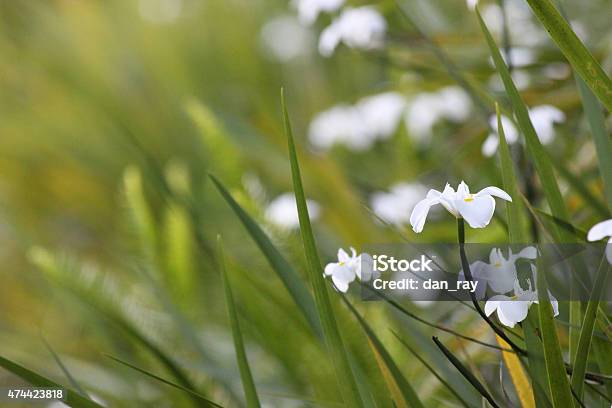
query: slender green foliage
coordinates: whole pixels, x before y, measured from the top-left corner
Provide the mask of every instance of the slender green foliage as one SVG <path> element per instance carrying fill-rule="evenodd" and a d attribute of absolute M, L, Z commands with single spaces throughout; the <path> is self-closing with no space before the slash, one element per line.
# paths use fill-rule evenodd
<path fill-rule="evenodd" d="M 609 111 L 612 111 L 612 82 L 600 65 L 574 32 L 566 20 L 556 8 L 551 0 L 527 0 L 527 1 L 535 15 L 542 24 L 574 69 Z"/>
<path fill-rule="evenodd" d="M 323 271 L 317 250 L 311 226 L 303 188 L 295 144 L 283 92 L 281 90 L 281 98 L 285 132 L 287 137 L 294 191 L 296 199 L 301 233 L 307 262 L 309 277 L 315 296 L 316 304 L 331 358 L 332 359 L 343 400 L 349 406 L 358 408 L 363 406 L 354 376 L 352 372 L 345 347 L 338 328 L 332 306 L 329 297 L 327 286 L 322 275 Z"/>
<path fill-rule="evenodd" d="M 65 391 L 66 395 L 63 401 L 70 406 L 76 408 L 101 408 L 102 406 L 72 390 L 65 387 L 12 361 L 0 356 L 0 366 L 32 385 L 36 387 L 42 387 L 62 389 Z"/>
<path fill-rule="evenodd" d="M 226 302 L 234 343 L 234 347 L 238 364 L 246 401 L 249 408 L 255 408 L 260 406 L 259 400 L 244 346 L 243 336 L 241 331 L 230 283 L 225 264 L 222 240 L 219 235 L 217 239 L 218 245 L 218 262 L 223 283 Z"/>

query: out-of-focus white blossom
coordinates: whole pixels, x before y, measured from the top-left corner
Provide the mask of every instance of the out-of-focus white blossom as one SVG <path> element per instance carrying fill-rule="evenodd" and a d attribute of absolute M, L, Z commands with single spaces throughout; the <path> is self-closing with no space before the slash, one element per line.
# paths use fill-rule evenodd
<path fill-rule="evenodd" d="M 549 144 L 554 138 L 555 133 L 554 124 L 558 124 L 565 121 L 565 114 L 557 108 L 551 105 L 541 105 L 531 108 L 529 111 L 529 115 L 532 123 L 540 140 L 544 144 Z"/>
<path fill-rule="evenodd" d="M 466 0 L 466 4 L 468 8 L 468 9 L 473 10 L 475 9 L 478 3 L 478 0 Z"/>
<path fill-rule="evenodd" d="M 512 71 L 511 75 L 513 82 L 518 90 L 525 90 L 530 86 L 532 82 L 532 78 L 526 70 L 522 69 L 516 69 Z M 504 92 L 505 90 L 504 84 L 498 74 L 493 74 L 490 78 L 488 85 L 493 91 L 498 92 Z"/>
<path fill-rule="evenodd" d="M 286 62 L 301 56 L 307 55 L 310 53 L 313 42 L 313 37 L 311 32 L 306 28 L 299 24 L 297 20 L 292 16 L 280 16 L 272 19 L 263 25 L 260 35 L 261 41 L 266 51 L 275 59 L 281 62 Z"/>
<path fill-rule="evenodd" d="M 341 42 L 351 48 L 369 50 L 381 47 L 383 44 L 387 26 L 385 19 L 374 7 L 367 6 L 356 8 L 347 8 L 343 10 L 342 14 L 331 23 L 331 25 L 324 29 L 319 39 L 319 50 L 320 54 L 327 57 L 331 56 L 336 48 Z"/>
<path fill-rule="evenodd" d="M 507 25 L 512 43 L 516 45 L 533 47 L 539 45 L 548 41 L 546 32 L 535 22 L 528 5 L 522 0 L 505 0 L 504 4 L 507 21 Z M 482 16 L 484 20 L 491 32 L 499 36 L 503 35 L 503 18 L 502 11 L 498 4 L 494 3 L 488 3 L 480 8 Z"/>
<path fill-rule="evenodd" d="M 587 237 L 588 241 L 598 241 L 607 238 L 609 239 L 606 248 L 606 256 L 609 263 L 612 264 L 612 219 L 610 219 L 599 223 L 593 226 L 589 231 Z"/>
<path fill-rule="evenodd" d="M 551 105 L 540 105 L 529 109 L 529 116 L 540 141 L 543 144 L 548 144 L 552 142 L 555 132 L 554 125 L 565 121 L 565 114 L 557 108 Z M 497 150 L 499 144 L 499 140 L 496 115 L 491 115 L 489 123 L 494 132 L 489 134 L 482 147 L 482 152 L 484 156 L 490 157 L 494 155 Z M 519 134 L 513 123 L 506 116 L 502 115 L 501 118 L 505 136 L 508 144 L 516 143 L 519 139 Z"/>
<path fill-rule="evenodd" d="M 427 92 L 416 95 L 410 103 L 406 114 L 405 121 L 410 136 L 419 141 L 424 141 L 431 137 L 434 125 L 440 120 L 445 119 L 455 122 L 460 122 L 466 120 L 471 112 L 472 104 L 470 97 L 466 92 L 459 87 L 455 86 L 443 88 L 436 92 Z"/>
<path fill-rule="evenodd" d="M 296 201 L 295 196 L 291 193 L 284 193 L 272 200 L 265 211 L 265 218 L 271 223 L 281 228 L 290 230 L 299 227 L 299 221 Z M 308 212 L 311 220 L 316 220 L 318 217 L 320 212 L 320 208 L 319 204 L 311 200 L 306 200 Z"/>
<path fill-rule="evenodd" d="M 318 114 L 311 123 L 309 129 L 309 139 L 312 144 L 319 149 L 326 150 L 337 144 L 343 144 L 352 150 L 358 151 L 367 149 L 377 140 L 386 139 L 394 133 L 402 117 L 406 104 L 404 97 L 400 94 L 393 92 L 389 92 L 363 98 L 354 105 L 338 105 Z"/>
<path fill-rule="evenodd" d="M 411 210 L 426 193 L 426 189 L 423 185 L 416 183 L 406 183 L 404 182 L 393 185 L 389 192 L 375 192 L 371 197 L 370 201 L 372 209 L 377 216 L 389 223 L 397 225 L 401 225 L 409 222 Z"/>
<path fill-rule="evenodd" d="M 307 25 L 312 25 L 316 20 L 320 13 L 330 13 L 336 11 L 341 7 L 345 0 L 293 0 L 293 4 L 297 10 L 300 23 Z"/>
<path fill-rule="evenodd" d="M 499 143 L 499 135 L 498 124 L 496 115 L 491 115 L 489 118 L 489 125 L 495 131 L 489 134 L 482 147 L 482 152 L 484 156 L 489 157 L 493 156 L 497 150 Z M 500 116 L 506 140 L 508 144 L 513 144 L 517 142 L 519 138 L 519 133 L 513 122 L 505 115 Z"/>
<path fill-rule="evenodd" d="M 456 191 L 447 183 L 442 192 L 434 189 L 430 189 L 425 198 L 415 205 L 410 216 L 410 222 L 414 231 L 418 233 L 422 232 L 426 220 L 431 207 L 435 205 L 440 204 L 449 212 L 457 218 L 463 218 L 473 228 L 483 228 L 488 225 L 494 213 L 496 203 L 493 197 L 497 197 L 507 201 L 512 202 L 512 198 L 504 191 L 498 187 L 490 186 L 485 188 L 474 194 L 470 193 L 469 188 L 466 183 L 462 181 L 459 185 Z"/>

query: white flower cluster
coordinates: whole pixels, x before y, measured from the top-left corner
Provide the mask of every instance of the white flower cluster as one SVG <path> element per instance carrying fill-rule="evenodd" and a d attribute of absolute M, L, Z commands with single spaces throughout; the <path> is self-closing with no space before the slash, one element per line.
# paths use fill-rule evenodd
<path fill-rule="evenodd" d="M 488 299 L 485 304 L 485 314 L 489 316 L 496 311 L 499 321 L 506 326 L 513 327 L 527 317 L 529 307 L 534 303 L 538 303 L 537 291 L 532 290 L 532 284 L 535 280 L 536 269 L 534 265 L 530 264 L 532 275 L 531 279 L 527 280 L 529 289 L 525 290 L 521 287 L 517 274 L 516 262 L 520 259 L 535 260 L 538 255 L 536 247 L 526 247 L 517 254 L 513 254 L 511 248 L 506 259 L 500 248 L 492 248 L 489 258 L 489 262 L 477 261 L 469 265 L 473 281 L 477 282 L 477 290 L 475 294 L 477 299 L 484 299 L 488 287 L 497 294 Z M 558 301 L 548 292 L 553 308 L 554 316 L 558 316 Z M 467 280 L 462 269 L 457 277 L 459 281 Z M 512 297 L 507 295 L 513 293 Z"/>
<path fill-rule="evenodd" d="M 565 114 L 557 108 L 551 105 L 540 105 L 529 109 L 529 116 L 540 141 L 544 145 L 550 144 L 554 140 L 555 134 L 555 130 L 554 126 L 565 121 Z M 490 157 L 494 155 L 499 145 L 499 139 L 497 117 L 493 114 L 489 119 L 489 123 L 494 132 L 489 134 L 482 147 L 482 152 L 484 156 Z M 512 121 L 507 117 L 502 114 L 501 120 L 506 140 L 508 144 L 513 144 L 519 141 L 519 132 Z"/>
<path fill-rule="evenodd" d="M 265 211 L 265 218 L 272 224 L 282 229 L 289 230 L 299 227 L 299 221 L 296 200 L 293 193 L 284 193 L 272 200 L 267 207 Z M 306 202 L 309 215 L 311 220 L 315 220 L 318 218 L 320 211 L 320 205 L 313 200 L 307 199 Z"/>
<path fill-rule="evenodd" d="M 400 94 L 395 92 L 388 92 L 360 99 L 355 105 L 338 105 L 318 114 L 311 122 L 309 130 L 309 139 L 313 146 L 320 149 L 326 150 L 337 144 L 344 144 L 350 149 L 358 151 L 368 149 L 377 140 L 387 139 L 395 132 L 404 112 L 406 104 L 404 97 Z"/>
<path fill-rule="evenodd" d="M 386 222 L 399 226 L 409 222 L 410 218 L 410 211 L 427 191 L 425 187 L 418 183 L 410 183 L 403 182 L 395 184 L 391 187 L 389 192 L 380 191 L 373 193 L 370 199 L 370 204 L 373 211 L 376 215 Z"/>
<path fill-rule="evenodd" d="M 319 52 L 324 56 L 328 57 L 332 55 L 339 44 L 342 43 L 351 48 L 366 50 L 376 49 L 383 45 L 387 28 L 387 24 L 384 18 L 373 6 L 362 6 L 356 8 L 348 7 L 344 8 L 331 24 L 322 31 L 319 40 Z M 294 5 L 297 10 L 299 21 L 305 25 L 312 25 L 321 13 L 333 13 L 339 10 L 344 4 L 344 0 L 294 0 Z"/>
<path fill-rule="evenodd" d="M 432 135 L 434 125 L 441 120 L 445 119 L 453 122 L 460 122 L 466 120 L 470 115 L 472 104 L 470 98 L 460 87 L 450 86 L 435 92 L 417 94 L 410 102 L 402 95 L 396 92 L 388 92 L 370 96 L 361 99 L 354 105 L 340 104 L 320 113 L 312 120 L 309 130 L 309 139 L 313 146 L 319 149 L 326 150 L 337 144 L 342 144 L 355 151 L 362 151 L 368 149 L 378 140 L 385 140 L 392 136 L 404 118 L 409 135 L 418 142 L 427 141 Z"/>

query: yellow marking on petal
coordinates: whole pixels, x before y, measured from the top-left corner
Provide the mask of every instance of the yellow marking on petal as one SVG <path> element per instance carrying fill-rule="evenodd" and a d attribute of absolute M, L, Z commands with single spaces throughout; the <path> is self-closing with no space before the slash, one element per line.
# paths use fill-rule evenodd
<path fill-rule="evenodd" d="M 502 267 L 501 266 L 501 263 L 500 262 L 496 262 L 494 266 L 498 268 Z"/>
<path fill-rule="evenodd" d="M 474 200 L 475 199 L 471 196 L 469 196 L 465 198 L 464 199 L 465 202 L 470 202 Z"/>
<path fill-rule="evenodd" d="M 344 266 L 345 264 L 346 263 L 342 261 L 340 262 L 339 263 L 340 266 Z"/>

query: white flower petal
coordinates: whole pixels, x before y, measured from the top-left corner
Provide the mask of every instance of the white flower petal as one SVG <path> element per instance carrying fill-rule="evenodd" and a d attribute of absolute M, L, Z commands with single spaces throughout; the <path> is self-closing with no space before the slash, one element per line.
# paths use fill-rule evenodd
<path fill-rule="evenodd" d="M 507 193 L 503 190 L 497 187 L 493 186 L 489 186 L 481 190 L 476 194 L 474 195 L 477 197 L 487 195 L 494 196 L 510 202 L 512 202 L 512 199 L 508 193 Z"/>
<path fill-rule="evenodd" d="M 454 201 L 454 204 L 460 214 L 472 228 L 483 228 L 488 225 L 493 215 L 495 208 L 495 200 L 489 195 L 485 196 L 462 199 L 458 199 Z"/>
<path fill-rule="evenodd" d="M 410 222 L 414 231 L 418 233 L 422 232 L 429 210 L 433 205 L 439 204 L 439 199 L 432 198 L 431 199 L 426 198 L 417 203 L 412 212 L 410 218 Z"/>
<path fill-rule="evenodd" d="M 509 327 L 514 327 L 516 323 L 523 321 L 527 316 L 530 302 L 524 301 L 508 301 L 504 302 L 500 302 L 497 312 L 498 317 L 501 323 Z"/>
<path fill-rule="evenodd" d="M 587 237 L 588 241 L 597 241 L 602 239 L 605 237 L 612 237 L 612 219 L 610 219 L 599 223 L 593 226 L 589 231 Z"/>
<path fill-rule="evenodd" d="M 332 276 L 336 268 L 339 267 L 339 263 L 328 263 L 325 267 L 324 272 L 325 276 Z"/>
<path fill-rule="evenodd" d="M 530 246 L 523 249 L 518 253 L 514 255 L 514 258 L 517 259 L 521 258 L 528 259 L 536 259 L 538 255 L 537 249 L 533 246 Z"/>
<path fill-rule="evenodd" d="M 345 263 L 349 262 L 350 258 L 346 251 L 342 248 L 339 248 L 338 250 L 337 257 L 339 262 L 341 262 Z"/>
<path fill-rule="evenodd" d="M 492 157 L 496 152 L 498 148 L 499 144 L 499 138 L 496 134 L 490 133 L 482 146 L 482 154 L 486 157 Z"/>

